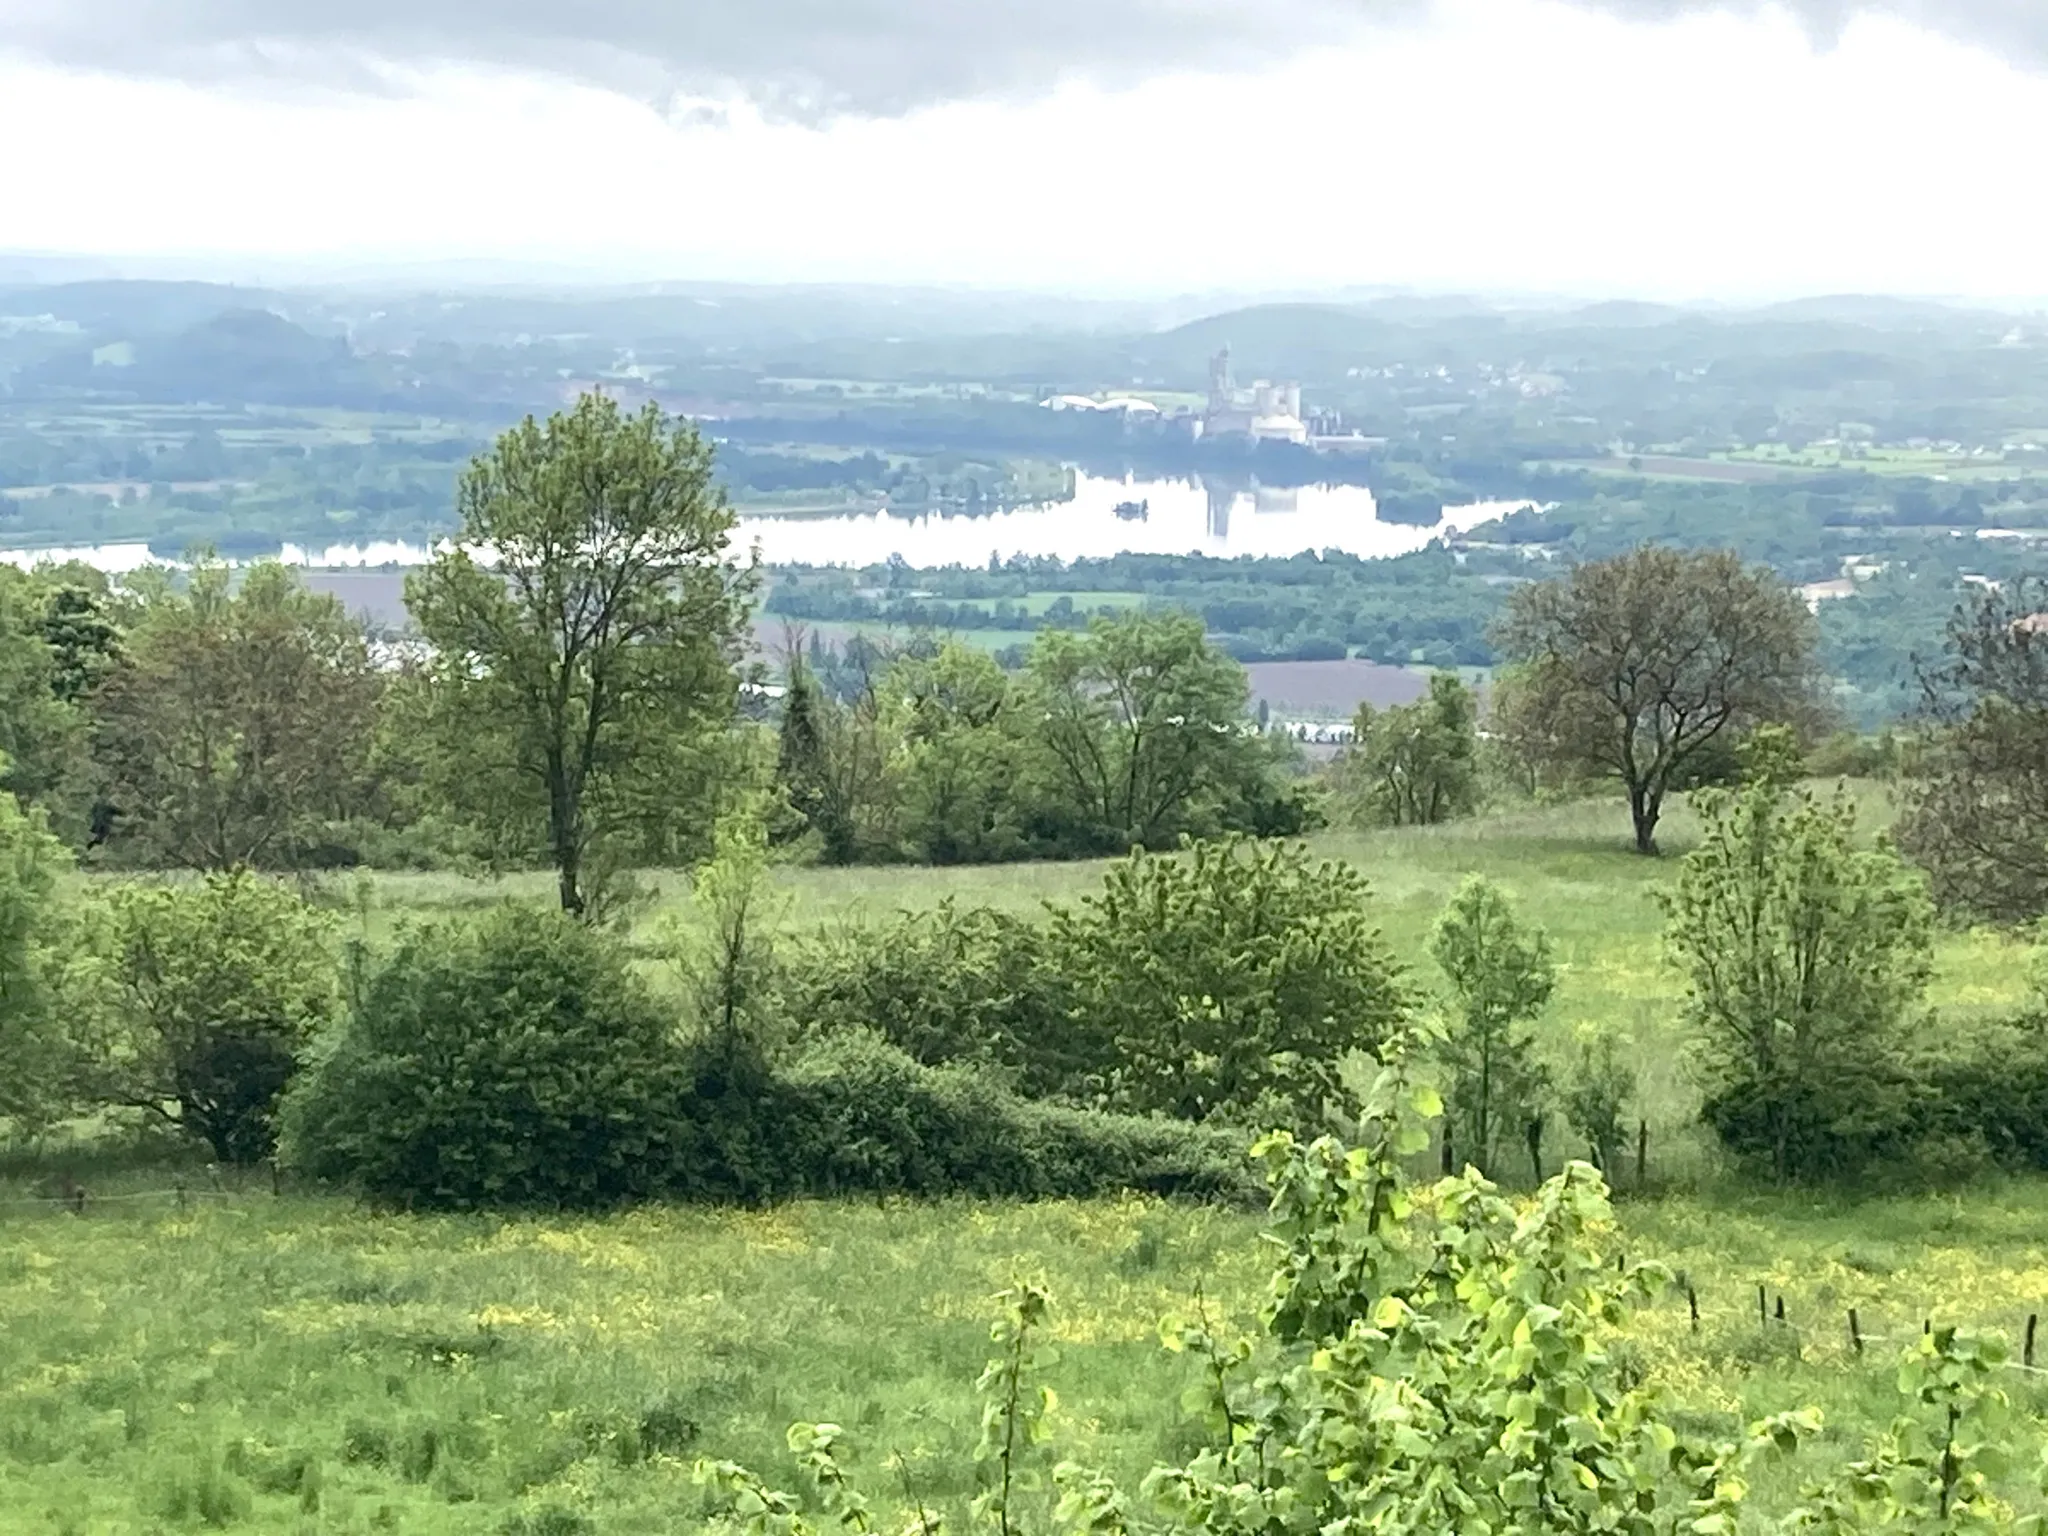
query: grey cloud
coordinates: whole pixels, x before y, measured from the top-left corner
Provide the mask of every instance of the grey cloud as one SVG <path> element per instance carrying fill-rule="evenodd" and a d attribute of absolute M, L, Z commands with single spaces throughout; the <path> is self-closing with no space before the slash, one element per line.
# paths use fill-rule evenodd
<path fill-rule="evenodd" d="M 458 60 L 534 69 L 630 92 L 688 115 L 706 98 L 749 97 L 775 116 L 894 115 L 939 101 L 1031 95 L 1076 76 L 1116 84 L 1179 68 L 1237 68 L 1262 64 L 1375 23 L 1406 19 L 1427 8 L 1428 0 L 0 0 L 0 46 L 65 64 L 147 76 L 346 89 L 397 89 L 405 66 Z M 1823 38 L 1858 12 L 1894 15 L 1937 28 L 2030 64 L 2048 63 L 2048 0 L 1793 0 L 1791 7 Z M 1580 0 L 1609 13 L 1654 22 L 1704 10 L 1766 10 L 1765 0 Z"/>
<path fill-rule="evenodd" d="M 0 0 L 0 44 L 62 63 L 143 75 L 308 83 L 357 89 L 379 78 L 378 67 L 456 60 L 533 68 L 662 100 L 745 95 L 777 116 L 893 115 L 940 101 L 1034 94 L 1071 75 L 1119 83 L 1177 67 L 1226 67 L 1262 63 L 1345 33 L 1362 20 L 1358 0 L 854 0 Z M 1388 12 L 1408 3 L 1368 0 Z"/>
<path fill-rule="evenodd" d="M 2027 68 L 2048 67 L 2048 5 L 2042 0 L 1788 0 L 1775 4 L 1770 0 L 1580 0 L 1604 11 L 1640 21 L 1668 21 L 1697 13 L 1718 11 L 1748 14 L 1778 10 L 1791 11 L 1823 42 L 1837 37 L 1850 20 L 1860 15 L 1888 16 L 1982 47 Z"/>

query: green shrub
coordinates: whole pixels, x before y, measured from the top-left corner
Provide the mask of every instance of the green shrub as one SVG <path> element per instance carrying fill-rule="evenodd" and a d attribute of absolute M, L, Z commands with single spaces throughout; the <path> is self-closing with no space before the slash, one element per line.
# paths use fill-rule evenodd
<path fill-rule="evenodd" d="M 68 1046 L 60 1025 L 51 982 L 63 920 L 55 897 L 58 873 L 69 861 L 61 844 L 49 833 L 41 812 L 22 810 L 11 793 L 0 787 L 0 1063 L 0 1118 L 34 1130 L 62 1117 L 70 1107 Z M 0 775 L 6 772 L 7 758 L 0 753 Z"/>
<path fill-rule="evenodd" d="M 1430 938 L 1430 951 L 1448 980 L 1453 1007 L 1438 1053 L 1446 1078 L 1445 1134 L 1457 1153 L 1489 1176 L 1497 1176 L 1504 1142 L 1523 1136 L 1530 1125 L 1541 1126 L 1549 1084 L 1527 1025 L 1546 1008 L 1556 984 L 1556 968 L 1547 934 L 1539 927 L 1522 923 L 1505 893 L 1487 878 L 1470 875 L 1441 914 Z"/>
<path fill-rule="evenodd" d="M 1701 797 L 1701 842 L 1683 861 L 1674 889 L 1664 895 L 1667 945 L 1688 981 L 1686 1014 L 1705 1091 L 1705 1117 L 1730 1151 L 1769 1167 L 1777 1179 L 1853 1174 L 1881 1155 L 1909 1111 L 1914 1086 L 1900 1061 L 1924 1021 L 1923 998 L 1931 971 L 1932 911 L 1924 880 L 1887 845 L 1858 847 L 1853 802 L 1841 794 L 1825 801 L 1766 779 L 1735 795 L 1720 791 Z"/>
<path fill-rule="evenodd" d="M 180 885 L 132 884 L 116 888 L 90 913 L 69 978 L 67 1003 L 97 1036 L 86 1075 L 90 1092 L 102 1102 L 175 1114 L 178 1125 L 206 1142 L 220 1162 L 253 1163 L 271 1152 L 278 1097 L 340 1005 L 339 970 L 331 920 L 287 886 L 239 870 Z"/>
<path fill-rule="evenodd" d="M 878 1189 L 925 1195 L 964 1193 L 982 1196 L 1084 1197 L 1122 1188 L 1209 1196 L 1235 1194 L 1252 1187 L 1244 1137 L 1230 1132 L 1206 1132 L 1175 1121 L 1078 1109 L 1021 1099 L 985 1074 L 966 1067 L 925 1068 L 875 1037 L 844 1036 L 823 1044 L 793 1062 L 782 1080 L 800 1134 L 808 1134 L 806 1192 L 815 1194 Z"/>
<path fill-rule="evenodd" d="M 1361 827 L 1434 826 L 1474 812 L 1481 795 L 1476 695 L 1455 673 L 1438 673 L 1431 678 L 1428 696 L 1415 704 L 1378 710 L 1368 703 L 1359 708 L 1354 723 L 1355 743 L 1337 770 L 1341 796 L 1352 820 Z"/>
<path fill-rule="evenodd" d="M 682 1077 L 670 1026 L 613 941 L 558 913 L 506 907 L 476 921 L 425 928 L 406 935 L 393 955 L 369 977 L 340 1041 L 295 1087 L 285 1108 L 286 1153 L 293 1166 L 317 1177 L 352 1184 L 379 1201 L 406 1207 L 597 1207 L 659 1191 L 666 1183 Z"/>
<path fill-rule="evenodd" d="M 1118 1109 L 1198 1120 L 1314 1124 L 1339 1089 L 1344 1057 L 1373 1050 L 1405 1019 L 1408 1001 L 1396 964 L 1369 917 L 1366 880 L 1349 864 L 1312 858 L 1301 845 L 1257 845 L 1236 839 L 1194 845 L 1175 857 L 1136 853 L 1107 872 L 1102 893 L 1073 910 L 1054 911 L 1052 962 L 1070 978 L 1077 995 L 1071 1046 L 1090 1066 L 1100 1096 Z"/>
<path fill-rule="evenodd" d="M 1899 740 L 1890 730 L 1872 737 L 1849 731 L 1841 731 L 1827 737 L 1807 753 L 1805 767 L 1810 776 L 1821 779 L 1859 778 L 1865 779 L 1890 778 L 1897 774 L 1901 754 Z"/>
<path fill-rule="evenodd" d="M 1563 1107 L 1568 1125 L 1585 1142 L 1593 1161 L 1612 1187 L 1619 1184 L 1627 1120 L 1638 1091 L 1635 1074 L 1620 1057 L 1621 1040 L 1614 1030 L 1581 1026 L 1574 1062 L 1564 1086 Z"/>
<path fill-rule="evenodd" d="M 1196 1120 L 1219 1116 L 1236 1123 L 1312 1122 L 1335 1091 L 1346 1053 L 1371 1049 L 1407 1008 L 1395 965 L 1368 917 L 1366 882 L 1347 864 L 1312 860 L 1302 847 L 1233 840 L 1196 844 L 1178 856 L 1135 855 L 1108 871 L 1101 894 L 1043 924 L 984 908 L 905 913 L 877 930 L 854 930 L 817 939 L 785 965 L 784 1010 L 814 1039 L 856 1031 L 874 1031 L 925 1066 L 972 1065 L 1028 1095 Z"/>
<path fill-rule="evenodd" d="M 792 957 L 785 974 L 785 1008 L 800 1028 L 815 1036 L 871 1029 L 923 1064 L 971 1063 L 1004 1071 L 1028 1094 L 1043 1095 L 1059 1090 L 1076 1069 L 1065 1047 L 1073 1003 L 1070 986 L 1051 961 L 1044 926 L 989 908 L 958 908 L 950 899 L 929 912 L 905 913 L 875 929 L 858 928 L 822 935 Z"/>

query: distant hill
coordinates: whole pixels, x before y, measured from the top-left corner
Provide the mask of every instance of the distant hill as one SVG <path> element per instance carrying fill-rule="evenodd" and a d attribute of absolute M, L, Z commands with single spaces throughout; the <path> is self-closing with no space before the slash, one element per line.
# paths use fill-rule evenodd
<path fill-rule="evenodd" d="M 369 372 L 340 338 L 320 338 L 283 317 L 262 309 L 235 309 L 214 316 L 145 351 L 136 367 L 143 380 L 163 398 L 223 400 L 272 404 L 321 403 L 354 397 L 373 387 Z"/>
<path fill-rule="evenodd" d="M 139 333 L 114 345 L 94 344 L 114 332 L 102 327 L 91 332 L 86 342 L 31 371 L 34 383 L 89 389 L 118 397 L 182 403 L 370 406 L 377 400 L 378 380 L 374 370 L 339 337 L 321 337 L 266 309 L 234 308 L 211 314 L 168 335 Z"/>
<path fill-rule="evenodd" d="M 1201 319 L 1131 343 L 1131 354 L 1139 364 L 1184 377 L 1201 374 L 1213 353 L 1229 345 L 1239 377 L 1327 378 L 1370 359 L 1384 347 L 1397 327 L 1352 308 L 1312 304 L 1273 304 L 1246 308 Z"/>
<path fill-rule="evenodd" d="M 1646 301 L 1617 300 L 1592 304 L 1569 311 L 1558 318 L 1561 324 L 1598 327 L 1649 327 L 1684 321 L 1697 318 L 1692 312 L 1676 306 Z"/>
<path fill-rule="evenodd" d="M 117 334 L 123 340 L 184 330 L 230 310 L 284 307 L 283 296 L 264 290 L 198 282 L 95 280 L 55 284 L 0 287 L 0 315 L 46 315 L 73 322 L 92 334 Z"/>
<path fill-rule="evenodd" d="M 1787 321 L 1841 324 L 1893 330 L 1904 329 L 1949 328 L 1992 318 L 1993 310 L 1936 301 L 1872 295 L 1837 295 L 1803 298 L 1758 309 L 1744 318 Z"/>

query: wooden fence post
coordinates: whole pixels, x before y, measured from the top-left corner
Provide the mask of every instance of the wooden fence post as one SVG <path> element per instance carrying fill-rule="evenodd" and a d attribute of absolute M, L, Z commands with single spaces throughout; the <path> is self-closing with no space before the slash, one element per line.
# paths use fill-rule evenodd
<path fill-rule="evenodd" d="M 1757 1293 L 1760 1327 L 1767 1326 L 1769 1320 L 1767 1291 L 1766 1286 L 1760 1283 L 1757 1288 Z"/>
<path fill-rule="evenodd" d="M 2033 1368 L 2035 1361 L 2035 1349 L 2038 1314 L 2029 1314 L 2025 1328 L 2023 1362 L 2026 1367 Z"/>
<path fill-rule="evenodd" d="M 1688 1281 L 1686 1291 L 1690 1314 L 1690 1329 L 1695 1334 L 1699 1331 L 1700 1319 L 1699 1307 L 1695 1289 L 1692 1283 Z"/>
<path fill-rule="evenodd" d="M 1855 1353 L 1860 1357 L 1864 1352 L 1864 1341 L 1860 1329 L 1860 1323 L 1857 1309 L 1851 1307 L 1848 1312 L 1849 1329 Z"/>
<path fill-rule="evenodd" d="M 1639 1119 L 1636 1153 L 1635 1185 L 1639 1193 L 1647 1188 L 1647 1159 L 1648 1137 L 1647 1119 Z"/>

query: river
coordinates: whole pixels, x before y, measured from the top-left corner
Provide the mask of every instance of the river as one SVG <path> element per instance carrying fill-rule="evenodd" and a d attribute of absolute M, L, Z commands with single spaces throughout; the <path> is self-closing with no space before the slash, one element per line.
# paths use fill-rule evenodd
<path fill-rule="evenodd" d="M 1281 490 L 1218 480 L 1129 480 L 1078 474 L 1073 499 L 984 515 L 864 513 L 815 515 L 743 515 L 737 523 L 735 547 L 757 546 L 770 564 L 867 565 L 899 556 L 911 566 L 977 565 L 1018 555 L 1069 559 L 1135 553 L 1281 557 L 1332 549 L 1372 559 L 1401 555 L 1503 515 L 1522 503 L 1487 503 L 1451 509 L 1436 528 L 1379 521 L 1372 492 L 1361 487 L 1325 486 Z M 431 552 L 427 546 L 402 540 L 314 548 L 285 544 L 279 556 L 291 563 L 327 568 L 421 564 Z M 0 550 L 0 560 L 24 566 L 40 560 L 80 560 L 114 574 L 156 563 L 147 543 L 129 542 L 61 549 Z"/>

